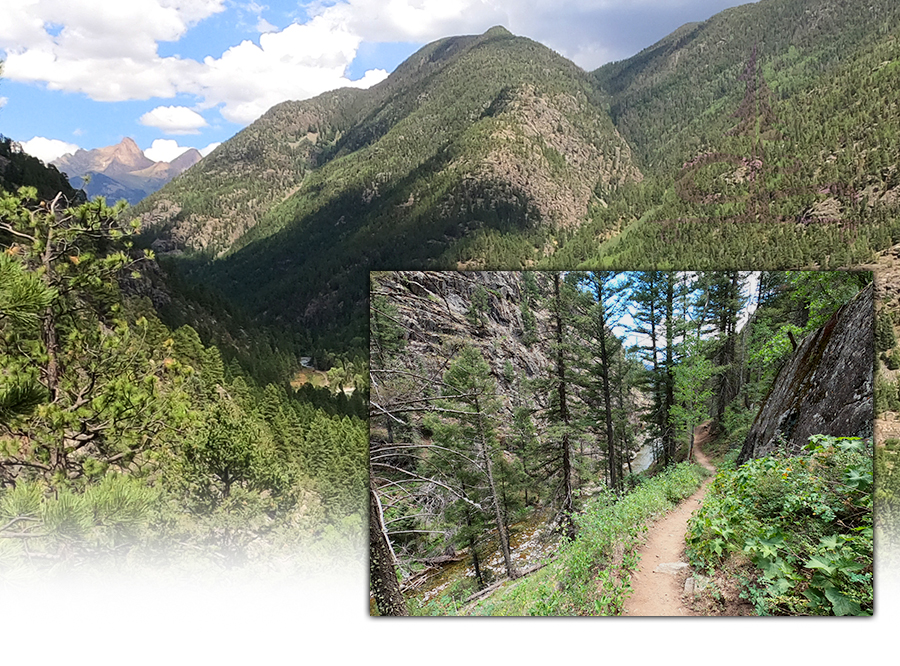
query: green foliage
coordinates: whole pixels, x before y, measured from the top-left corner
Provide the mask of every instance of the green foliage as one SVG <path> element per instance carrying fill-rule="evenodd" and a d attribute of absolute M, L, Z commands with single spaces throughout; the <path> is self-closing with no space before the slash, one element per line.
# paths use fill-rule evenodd
<path fill-rule="evenodd" d="M 123 298 L 118 284 L 136 280 L 130 245 L 134 229 L 100 201 L 67 208 L 62 201 L 36 202 L 34 189 L 22 188 L 18 195 L 0 194 L 0 457 L 0 558 L 6 566 L 45 562 L 78 565 L 96 557 L 175 558 L 186 553 L 210 561 L 243 561 L 251 555 L 293 553 L 302 544 L 360 541 L 365 475 L 366 428 L 364 421 L 319 409 L 292 390 L 256 384 L 235 362 L 227 367 L 217 347 L 205 346 L 195 328 L 183 325 L 173 332 L 160 321 L 148 300 Z M 344 373 L 358 373 L 351 360 L 341 359 Z"/>
<path fill-rule="evenodd" d="M 24 152 L 19 144 L 8 138 L 0 135 L 0 190 L 16 191 L 23 186 L 34 187 L 41 199 L 51 200 L 60 191 L 67 200 L 75 202 L 84 202 L 84 195 L 72 188 L 65 175 L 52 165 L 45 165 L 37 158 Z"/>
<path fill-rule="evenodd" d="M 467 308 L 466 317 L 469 323 L 474 326 L 479 327 L 483 326 L 485 322 L 485 315 L 489 312 L 490 298 L 489 294 L 483 285 L 478 285 L 471 296 L 468 309 Z"/>
<path fill-rule="evenodd" d="M 512 35 L 487 34 L 445 39 L 423 47 L 377 89 L 333 91 L 314 100 L 280 104 L 189 171 L 138 206 L 135 213 L 166 220 L 156 233 L 192 239 L 191 257 L 176 260 L 192 281 L 217 290 L 258 322 L 300 325 L 318 339 L 365 340 L 366 269 L 400 266 L 407 268 L 456 268 L 466 260 L 505 268 L 524 267 L 541 256 L 556 223 L 552 205 L 540 212 L 535 200 L 569 199 L 572 187 L 588 195 L 598 174 L 577 169 L 571 155 L 620 155 L 617 178 L 627 180 L 632 165 L 626 145 L 613 129 L 590 75 L 544 46 Z M 530 109 L 537 104 L 552 110 L 552 133 L 530 131 Z M 484 172 L 494 163 L 501 174 L 513 163 L 522 178 L 492 177 Z M 177 214 L 168 202 L 177 202 Z"/>
<path fill-rule="evenodd" d="M 881 309 L 877 314 L 875 318 L 874 340 L 876 353 L 887 352 L 895 347 L 897 342 L 893 327 L 892 318 L 887 310 Z"/>
<path fill-rule="evenodd" d="M 730 561 L 749 560 L 754 566 L 744 575 L 746 594 L 754 603 L 758 614 L 869 615 L 872 611 L 873 535 L 873 475 L 871 443 L 862 440 L 817 435 L 811 438 L 804 456 L 790 457 L 772 456 L 751 460 L 740 467 L 719 472 L 700 511 L 690 520 L 687 539 L 689 556 L 693 564 L 713 570 Z"/>
<path fill-rule="evenodd" d="M 629 591 L 628 577 L 637 565 L 636 550 L 649 521 L 665 512 L 694 492 L 705 472 L 697 465 L 679 464 L 642 483 L 619 499 L 608 493 L 592 498 L 578 518 L 578 535 L 574 541 L 567 541 L 559 548 L 555 559 L 539 572 L 521 581 L 510 584 L 474 609 L 472 615 L 618 615 Z"/>

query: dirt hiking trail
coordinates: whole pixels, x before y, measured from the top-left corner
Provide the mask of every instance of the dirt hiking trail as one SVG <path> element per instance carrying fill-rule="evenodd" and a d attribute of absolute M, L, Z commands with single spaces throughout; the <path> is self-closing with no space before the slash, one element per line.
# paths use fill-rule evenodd
<path fill-rule="evenodd" d="M 633 594 L 625 601 L 623 616 L 688 616 L 697 615 L 683 603 L 684 581 L 687 576 L 688 566 L 684 559 L 685 537 L 688 521 L 691 515 L 700 505 L 710 483 L 714 477 L 710 476 L 695 493 L 650 527 L 645 545 L 638 552 L 640 563 L 632 578 Z M 709 438 L 708 423 L 695 428 L 694 459 L 709 471 L 714 469 L 700 448 Z"/>

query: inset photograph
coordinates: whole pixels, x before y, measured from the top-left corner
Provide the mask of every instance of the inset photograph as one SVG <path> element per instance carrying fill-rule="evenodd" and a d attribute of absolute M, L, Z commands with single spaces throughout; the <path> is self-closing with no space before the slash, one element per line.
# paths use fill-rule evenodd
<path fill-rule="evenodd" d="M 840 271 L 594 271 L 452 272 L 399 271 L 370 273 L 370 613 L 385 616 L 744 616 L 871 615 L 873 611 L 873 369 L 877 346 L 880 364 L 892 365 L 895 345 L 878 343 L 872 273 Z"/>

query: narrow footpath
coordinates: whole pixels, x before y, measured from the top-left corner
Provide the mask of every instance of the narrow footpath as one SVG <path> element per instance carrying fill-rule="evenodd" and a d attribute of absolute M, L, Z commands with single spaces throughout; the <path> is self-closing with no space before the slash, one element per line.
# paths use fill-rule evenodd
<path fill-rule="evenodd" d="M 623 616 L 687 616 L 696 615 L 682 601 L 685 575 L 688 565 L 684 560 L 685 538 L 689 517 L 700 505 L 711 481 L 715 477 L 709 476 L 695 493 L 650 527 L 645 545 L 639 552 L 640 563 L 632 578 L 633 594 L 625 601 Z M 708 425 L 700 425 L 695 430 L 694 458 L 699 464 L 710 470 L 714 469 L 700 448 L 708 439 Z"/>

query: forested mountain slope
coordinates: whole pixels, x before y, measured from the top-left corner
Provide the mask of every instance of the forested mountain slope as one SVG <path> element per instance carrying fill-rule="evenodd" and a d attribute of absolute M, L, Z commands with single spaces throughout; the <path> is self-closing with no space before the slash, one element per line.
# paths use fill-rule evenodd
<path fill-rule="evenodd" d="M 778 101 L 808 92 L 814 85 L 826 82 L 840 67 L 880 40 L 895 35 L 900 9 L 894 1 L 878 0 L 863 3 L 845 0 L 763 0 L 725 10 L 701 23 L 688 24 L 633 57 L 601 67 L 594 74 L 608 98 L 612 118 L 637 155 L 640 166 L 648 173 L 670 172 L 705 149 L 736 123 L 732 115 L 745 91 L 738 81 L 754 48 L 763 67 L 762 74 Z"/>
<path fill-rule="evenodd" d="M 532 233 L 539 247 L 530 248 L 534 257 L 542 256 L 548 230 L 577 227 L 599 192 L 641 180 L 628 149 L 604 111 L 591 76 L 545 47 L 496 27 L 481 36 L 444 39 L 424 47 L 382 83 L 365 92 L 337 91 L 308 102 L 282 104 L 216 151 L 185 178 L 174 181 L 138 209 L 159 233 L 167 233 L 184 247 L 225 255 L 196 270 L 200 280 L 215 284 L 260 319 L 345 329 L 362 320 L 366 270 L 374 267 L 456 265 L 456 260 L 473 254 L 463 249 L 484 235 Z M 478 256 L 481 263 L 501 261 L 493 255 Z"/>
<path fill-rule="evenodd" d="M 311 548 L 339 546 L 328 555 L 352 555 L 362 533 L 366 425 L 353 412 L 344 392 L 288 388 L 285 383 L 258 382 L 233 354 L 204 343 L 191 325 L 167 326 L 140 288 L 158 267 L 132 244 L 137 225 L 123 221 L 123 207 L 108 208 L 101 198 L 86 204 L 74 195 L 57 170 L 13 150 L 8 159 L 20 187 L 15 193 L 0 188 L 0 580 L 52 571 L 65 573 L 94 564 L 115 566 L 173 565 L 230 566 L 285 557 L 287 563 Z"/>
<path fill-rule="evenodd" d="M 588 74 L 542 46 L 497 27 L 480 36 L 444 38 L 423 48 L 370 90 L 339 90 L 308 101 L 282 103 L 137 208 L 164 250 L 186 250 L 191 258 L 179 261 L 189 280 L 221 291 L 253 319 L 324 331 L 345 350 L 363 338 L 364 275 L 369 268 L 499 268 L 597 266 L 620 267 L 743 268 L 834 267 L 860 264 L 898 240 L 898 86 L 894 85 L 900 54 L 895 37 L 900 10 L 890 1 L 767 0 L 727 10 L 702 23 L 687 25 L 633 57 Z"/>
<path fill-rule="evenodd" d="M 850 266 L 865 262 L 900 239 L 898 224 L 898 169 L 900 89 L 896 84 L 900 50 L 896 38 L 900 15 L 895 3 L 770 0 L 725 11 L 704 23 L 686 27 L 629 60 L 605 66 L 595 73 L 609 97 L 611 114 L 650 178 L 597 215 L 554 258 L 554 262 L 636 266 L 650 264 L 690 268 L 740 266 L 779 268 Z M 598 248 L 603 234 L 616 236 Z"/>

